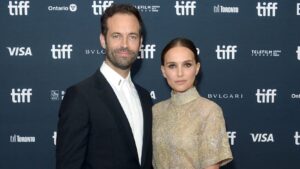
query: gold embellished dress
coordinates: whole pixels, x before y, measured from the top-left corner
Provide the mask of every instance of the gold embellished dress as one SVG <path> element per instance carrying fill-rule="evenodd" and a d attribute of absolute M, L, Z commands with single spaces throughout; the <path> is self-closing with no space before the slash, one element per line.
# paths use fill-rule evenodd
<path fill-rule="evenodd" d="M 155 169 L 202 169 L 217 163 L 224 165 L 233 159 L 226 131 L 222 110 L 217 104 L 207 99 L 200 96 L 195 87 L 194 87 L 183 93 L 171 93 L 171 98 L 154 105 L 153 110 L 153 165 Z"/>

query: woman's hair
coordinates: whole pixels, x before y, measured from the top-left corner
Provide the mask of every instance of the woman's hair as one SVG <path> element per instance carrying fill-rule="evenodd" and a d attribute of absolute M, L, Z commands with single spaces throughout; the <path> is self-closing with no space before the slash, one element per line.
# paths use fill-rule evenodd
<path fill-rule="evenodd" d="M 197 54 L 197 50 L 193 42 L 190 40 L 186 38 L 180 37 L 178 37 L 172 40 L 166 45 L 162 51 L 161 56 L 161 64 L 163 67 L 165 59 L 165 54 L 171 49 L 178 46 L 185 47 L 189 49 L 193 52 L 195 61 L 197 62 L 195 63 L 199 63 L 200 61 Z"/>

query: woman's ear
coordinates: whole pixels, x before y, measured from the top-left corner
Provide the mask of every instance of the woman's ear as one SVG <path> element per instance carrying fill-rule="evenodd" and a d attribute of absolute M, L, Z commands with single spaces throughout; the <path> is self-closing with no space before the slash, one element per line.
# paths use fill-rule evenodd
<path fill-rule="evenodd" d="M 165 69 L 166 68 L 162 65 L 161 64 L 161 69 L 163 77 L 166 78 Z"/>
<path fill-rule="evenodd" d="M 197 76 L 201 67 L 200 63 L 198 62 L 196 65 L 196 72 L 195 76 Z"/>

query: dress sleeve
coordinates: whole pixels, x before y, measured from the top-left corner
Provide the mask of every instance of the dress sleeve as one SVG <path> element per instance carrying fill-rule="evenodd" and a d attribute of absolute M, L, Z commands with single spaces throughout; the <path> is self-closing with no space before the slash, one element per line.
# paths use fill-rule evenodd
<path fill-rule="evenodd" d="M 215 164 L 220 163 L 221 166 L 226 164 L 228 163 L 233 159 L 229 143 L 225 126 L 225 121 L 223 115 L 222 109 L 219 106 L 215 105 L 208 111 L 205 118 L 204 119 L 202 129 L 202 134 L 200 134 L 199 139 L 199 153 L 201 168 L 204 168 Z"/>

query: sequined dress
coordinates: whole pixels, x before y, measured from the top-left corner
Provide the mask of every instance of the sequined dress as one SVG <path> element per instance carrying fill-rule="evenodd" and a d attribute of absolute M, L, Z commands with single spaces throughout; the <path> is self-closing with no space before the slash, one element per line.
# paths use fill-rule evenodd
<path fill-rule="evenodd" d="M 155 169 L 201 169 L 220 162 L 221 166 L 226 164 L 233 159 L 226 131 L 222 110 L 217 104 L 207 99 L 200 96 L 195 87 L 193 87 L 185 92 L 176 94 L 172 93 L 170 99 L 157 103 L 153 108 L 153 165 Z"/>

